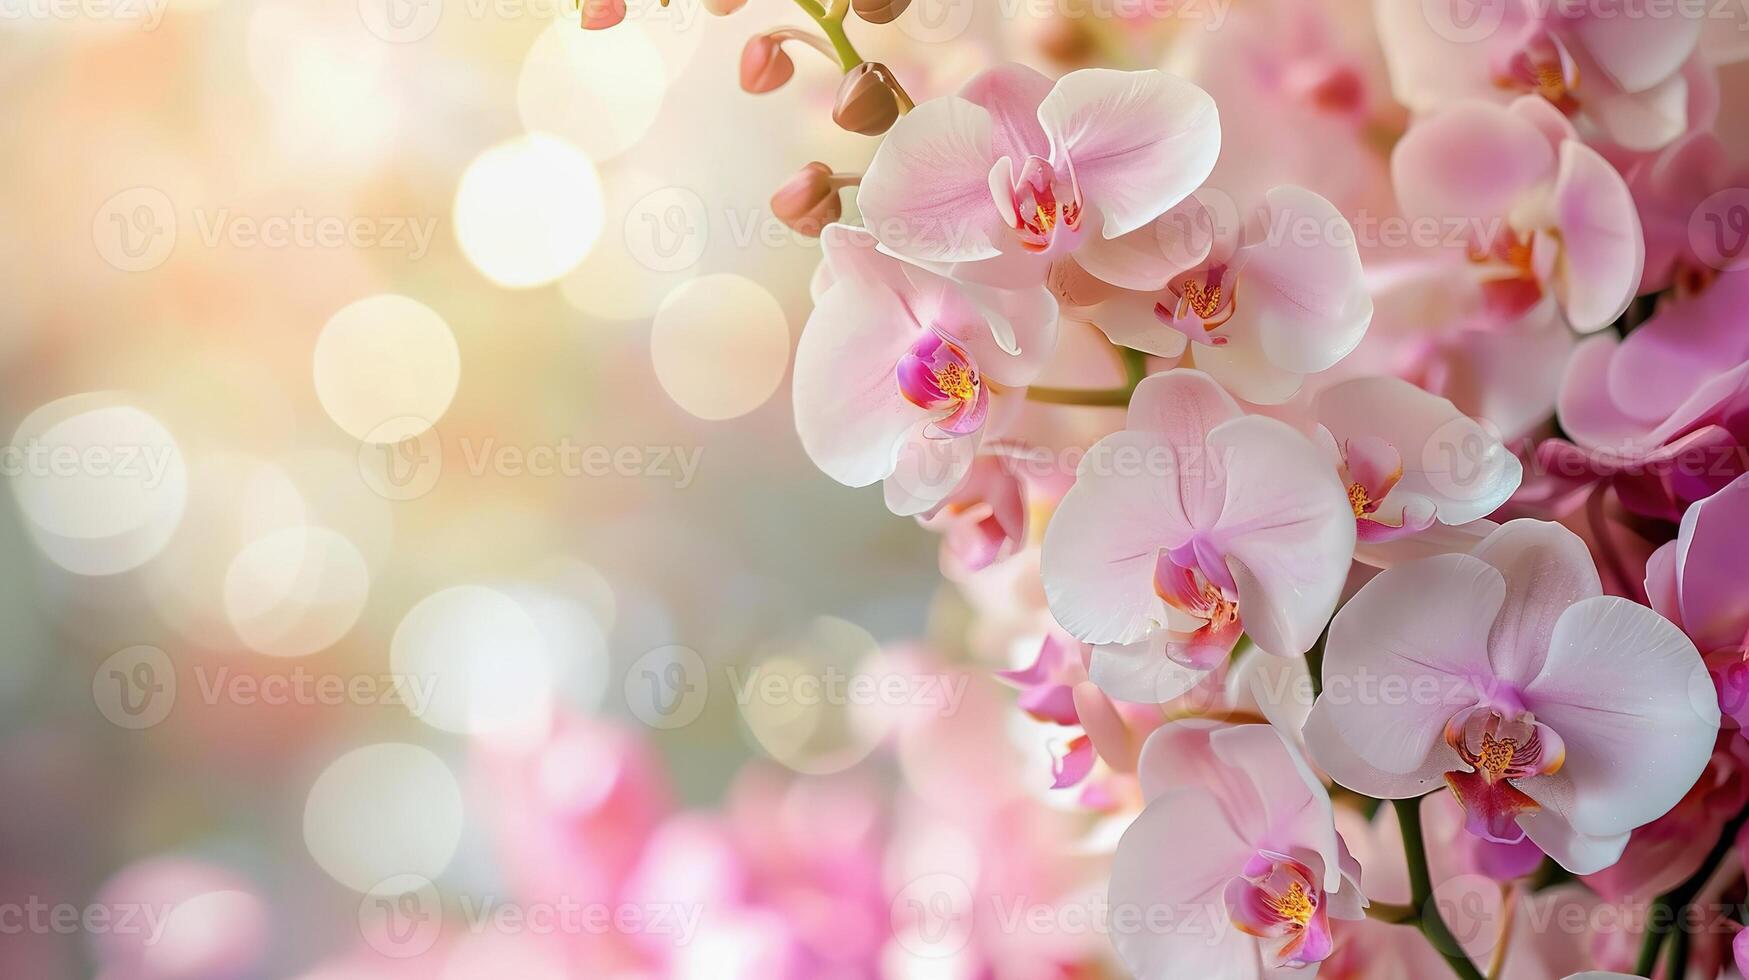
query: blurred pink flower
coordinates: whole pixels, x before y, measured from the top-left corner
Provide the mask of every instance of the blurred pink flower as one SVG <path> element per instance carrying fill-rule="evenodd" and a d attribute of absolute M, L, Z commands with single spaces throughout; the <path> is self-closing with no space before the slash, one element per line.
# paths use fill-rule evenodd
<path fill-rule="evenodd" d="M 1744 529 L 1749 527 L 1749 475 L 1744 475 L 1712 495 L 1689 506 L 1683 514 L 1677 538 L 1661 546 L 1647 561 L 1645 586 L 1650 605 L 1689 634 L 1711 668 L 1724 715 L 1738 728 L 1749 727 L 1749 598 L 1742 586 L 1749 574 L 1749 548 L 1745 548 Z"/>
<path fill-rule="evenodd" d="M 1543 100 L 1526 97 L 1504 107 L 1482 102 L 1460 102 L 1417 121 L 1397 144 L 1392 157 L 1392 176 L 1404 214 L 1411 219 L 1437 219 L 1443 231 L 1458 231 L 1493 307 L 1514 316 L 1552 298 L 1572 326 L 1585 333 L 1607 327 L 1627 306 L 1639 287 L 1645 249 L 1633 200 L 1619 172 L 1594 150 L 1582 143 L 1570 123 Z"/>
<path fill-rule="evenodd" d="M 1587 130 L 1633 150 L 1657 149 L 1681 135 L 1688 127 L 1689 82 L 1684 69 L 1696 53 L 1703 27 L 1699 8 L 1675 6 L 1664 16 L 1622 16 L 1620 10 L 1579 3 L 1504 0 L 1480 5 L 1470 0 L 1432 0 L 1410 3 L 1376 0 L 1374 10 L 1397 98 L 1416 113 L 1430 111 L 1459 100 L 1528 93 L 1572 118 Z"/>
<path fill-rule="evenodd" d="M 1505 524 L 1468 555 L 1442 555 L 1396 566 L 1375 577 L 1335 616 L 1324 662 L 1324 689 L 1306 726 L 1307 744 L 1316 762 L 1344 786 L 1381 799 L 1422 795 L 1443 782 L 1459 797 L 1472 833 L 1504 844 L 1528 838 L 1576 874 L 1600 871 L 1619 859 L 1630 831 L 1668 812 L 1694 784 L 1708 761 L 1720 721 L 1711 684 L 1691 642 L 1657 613 L 1619 597 L 1601 595 L 1597 573 L 1581 540 L 1559 525 L 1521 519 Z"/>
<path fill-rule="evenodd" d="M 1746 470 L 1743 447 L 1749 444 L 1749 334 L 1740 329 L 1741 311 L 1749 298 L 1749 271 L 1727 272 L 1698 294 L 1666 301 L 1656 315 L 1622 340 L 1606 335 L 1584 340 L 1570 359 L 1559 391 L 1559 419 L 1571 441 L 1551 439 L 1538 446 L 1539 469 L 1577 488 L 1606 479 L 1631 511 L 1671 521 L 1679 520 L 1688 504 L 1708 497 Z"/>

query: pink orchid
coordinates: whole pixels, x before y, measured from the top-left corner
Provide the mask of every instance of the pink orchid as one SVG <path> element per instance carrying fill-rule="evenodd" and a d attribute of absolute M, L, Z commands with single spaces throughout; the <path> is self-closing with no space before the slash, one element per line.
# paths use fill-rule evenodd
<path fill-rule="evenodd" d="M 1681 135 L 1689 126 L 1689 80 L 1686 68 L 1695 56 L 1703 29 L 1697 9 L 1677 3 L 1666 8 L 1663 16 L 1630 16 L 1584 3 L 1532 0 L 1430 0 L 1414 3 L 1376 0 L 1374 10 L 1397 98 L 1415 112 L 1431 111 L 1459 100 L 1503 95 L 1535 97 L 1581 124 L 1587 130 L 1633 150 L 1655 150 Z"/>
<path fill-rule="evenodd" d="M 1258 403 L 1280 403 L 1299 390 L 1303 376 L 1330 368 L 1360 344 L 1374 312 L 1351 226 L 1330 202 L 1300 187 L 1278 186 L 1267 192 L 1263 204 L 1242 219 L 1224 195 L 1202 190 L 1157 223 L 1118 240 L 1123 261 L 1090 266 L 1083 254 L 1075 258 L 1090 274 L 1126 288 L 1083 311 L 1114 343 L 1168 358 L 1190 351 L 1192 365 L 1210 374 L 1239 397 Z"/>
<path fill-rule="evenodd" d="M 1749 271 L 1726 272 L 1699 294 L 1667 301 L 1657 314 L 1621 341 L 1608 335 L 1586 339 L 1573 354 L 1561 385 L 1558 408 L 1561 425 L 1572 441 L 1549 440 L 1538 446 L 1540 469 L 1580 486 L 1603 479 L 1612 483 L 1630 511 L 1675 522 L 1691 502 L 1704 499 L 1745 471 L 1744 445 L 1749 445 L 1749 335 L 1740 329 L 1742 304 L 1749 302 Z"/>
<path fill-rule="evenodd" d="M 1669 812 L 1652 822 L 1634 830 L 1619 862 L 1584 879 L 1586 884 L 1610 902 L 1644 900 L 1668 892 L 1699 870 L 1727 823 L 1749 803 L 1749 742 L 1733 734 L 1722 734 L 1702 777 Z"/>
<path fill-rule="evenodd" d="M 1149 928 L 1114 930 L 1114 943 L 1127 968 L 1144 980 L 1202 979 L 1251 980 L 1317 965 L 1332 953 L 1331 919 L 1362 919 L 1366 902 L 1359 888 L 1360 870 L 1336 830 L 1329 796 L 1296 751 L 1269 725 L 1214 727 L 1202 722 L 1178 722 L 1157 730 L 1144 748 L 1139 768 L 1146 806 L 1117 844 L 1109 896 L 1114 922 L 1160 923 Z"/>
<path fill-rule="evenodd" d="M 1242 630 L 1267 652 L 1290 657 L 1309 649 L 1335 606 L 1353 556 L 1356 525 L 1345 493 L 1330 465 L 1307 439 L 1279 420 L 1244 414 L 1230 395 L 1204 373 L 1179 368 L 1144 380 L 1131 398 L 1125 429 L 1092 446 L 1045 534 L 1041 572 L 1051 612 L 1072 636 L 1097 646 L 1090 669 L 1093 680 L 1113 697 L 1155 704 L 1181 693 L 1228 657 Z"/>
<path fill-rule="evenodd" d="M 1749 169 L 1733 159 L 1717 135 L 1707 130 L 1692 131 L 1656 154 L 1634 162 L 1625 173 L 1637 205 L 1646 241 L 1646 260 L 1640 293 L 1649 293 L 1675 287 L 1681 295 L 1693 294 L 1708 285 L 1717 274 L 1719 264 L 1726 264 L 1742 249 L 1740 218 L 1733 222 L 1728 211 L 1711 215 L 1699 211 L 1709 197 L 1728 188 L 1749 186 Z M 1701 252 L 1697 252 L 1691 233 L 1698 225 L 1703 235 Z"/>
<path fill-rule="evenodd" d="M 1694 646 L 1675 626 L 1642 605 L 1601 593 L 1597 572 L 1580 539 L 1557 524 L 1519 519 L 1501 526 L 1471 553 L 1436 556 L 1385 569 L 1344 606 L 1332 623 L 1323 667 L 1324 687 L 1304 732 L 1316 762 L 1343 786 L 1380 798 L 1413 798 L 1447 784 L 1464 806 L 1469 832 L 1505 844 L 1528 838 L 1574 873 L 1596 873 L 1619 859 L 1630 831 L 1663 815 L 1690 789 L 1708 762 L 1719 724 L 1716 696 Z"/>
<path fill-rule="evenodd" d="M 1382 566 L 1389 563 L 1390 543 L 1422 533 L 1439 524 L 1458 527 L 1488 516 L 1511 496 L 1521 480 L 1522 466 L 1489 428 L 1463 415 L 1451 402 L 1394 377 L 1367 377 L 1341 383 L 1319 391 L 1312 404 L 1320 442 L 1338 466 L 1357 523 L 1357 557 Z"/>
<path fill-rule="evenodd" d="M 1682 516 L 1677 538 L 1659 547 L 1647 560 L 1645 586 L 1650 605 L 1688 634 L 1711 667 L 1724 714 L 1739 728 L 1749 728 L 1749 615 L 1749 598 L 1742 586 L 1749 573 L 1749 553 L 1744 529 L 1749 528 L 1749 475 L 1743 475 L 1710 496 L 1689 506 Z"/>
<path fill-rule="evenodd" d="M 942 535 L 940 566 L 943 576 L 953 581 L 962 579 L 1012 555 L 1026 543 L 1028 524 L 1027 488 L 1016 457 L 1024 451 L 1010 446 L 989 446 L 973 460 L 963 481 L 939 504 L 917 517 L 921 525 Z"/>
<path fill-rule="evenodd" d="M 1461 231 L 1468 256 L 1494 307 L 1518 314 L 1552 299 L 1573 327 L 1585 333 L 1606 327 L 1623 311 L 1636 293 L 1643 267 L 1644 247 L 1635 204 L 1622 177 L 1601 155 L 1580 141 L 1571 124 L 1541 99 L 1522 98 L 1505 107 L 1479 102 L 1461 102 L 1415 123 L 1392 152 L 1392 174 L 1402 208 L 1410 219 L 1437 219 L 1445 230 Z"/>
<path fill-rule="evenodd" d="M 1013 393 L 997 394 L 992 385 L 1021 386 L 1031 382 L 1052 354 L 1056 341 L 1056 303 L 1042 285 L 1023 290 L 1004 290 L 960 284 L 880 252 L 871 233 L 834 224 L 822 235 L 829 275 L 797 347 L 794 372 L 794 408 L 797 432 L 808 455 L 828 476 L 854 488 L 885 480 L 887 505 L 898 515 L 929 512 L 957 488 L 971 467 L 985 433 L 1002 415 L 1001 401 L 1015 408 Z"/>
<path fill-rule="evenodd" d="M 1195 85 L 1158 71 L 1078 70 L 1054 82 L 1024 66 L 1009 63 L 978 74 L 955 96 L 925 101 L 899 119 L 878 149 L 859 188 L 857 203 L 865 223 L 887 249 L 912 260 L 957 265 L 955 275 L 1005 284 L 1041 284 L 1049 260 L 1080 248 L 1094 255 L 1112 247 L 1109 241 L 1146 226 L 1187 195 L 1209 175 L 1219 151 L 1219 122 L 1213 101 Z"/>
<path fill-rule="evenodd" d="M 1063 755 L 1052 760 L 1053 790 L 1081 784 L 1092 771 L 1096 760 L 1103 759 L 1116 773 L 1134 772 L 1143 741 L 1160 723 L 1163 714 L 1157 707 L 1115 702 L 1087 679 L 1090 649 L 1053 631 L 1044 637 L 1034 662 L 1025 668 L 998 672 L 998 677 L 1022 689 L 1017 705 L 1033 719 L 1080 732 L 1067 740 Z"/>

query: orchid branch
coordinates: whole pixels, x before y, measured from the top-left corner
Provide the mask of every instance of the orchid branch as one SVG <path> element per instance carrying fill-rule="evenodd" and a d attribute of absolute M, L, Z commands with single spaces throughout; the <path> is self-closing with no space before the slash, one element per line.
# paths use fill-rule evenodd
<path fill-rule="evenodd" d="M 1420 910 L 1420 916 L 1413 921 L 1461 980 L 1487 980 L 1465 955 L 1440 914 L 1437 905 L 1432 902 L 1432 888 L 1420 818 L 1420 797 L 1392 800 L 1398 816 L 1407 862 L 1411 888 L 1411 908 Z"/>
<path fill-rule="evenodd" d="M 833 0 L 828 8 L 815 0 L 795 0 L 796 4 L 813 19 L 828 40 L 843 71 L 848 72 L 864 61 L 851 42 L 844 30 L 844 20 L 849 8 L 848 0 Z"/>

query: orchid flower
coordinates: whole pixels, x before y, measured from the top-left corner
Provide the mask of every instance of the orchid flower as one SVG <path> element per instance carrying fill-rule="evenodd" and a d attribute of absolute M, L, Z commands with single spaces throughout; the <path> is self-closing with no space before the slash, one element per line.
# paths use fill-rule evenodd
<path fill-rule="evenodd" d="M 1502 844 L 1528 838 L 1574 873 L 1596 873 L 1618 860 L 1632 830 L 1665 814 L 1701 776 L 1720 725 L 1716 694 L 1692 643 L 1673 625 L 1642 605 L 1601 593 L 1597 572 L 1580 538 L 1556 524 L 1519 519 L 1503 525 L 1469 554 L 1442 555 L 1394 566 L 1367 583 L 1332 621 L 1323 667 L 1324 687 L 1305 729 L 1307 744 L 1315 761 L 1342 785 L 1378 798 L 1407 798 L 1447 785 L 1464 807 L 1469 832 Z"/>
<path fill-rule="evenodd" d="M 1031 381 L 1049 358 L 1056 344 L 1056 303 L 1042 286 L 1012 291 L 960 284 L 877 251 L 873 236 L 860 229 L 833 224 L 822 237 L 829 273 L 796 350 L 794 386 L 795 425 L 806 453 L 828 476 L 854 488 L 885 480 L 887 505 L 898 515 L 927 513 L 952 493 L 970 469 L 983 437 L 1000 410 L 995 385 L 1022 386 Z"/>
<path fill-rule="evenodd" d="M 1017 470 L 1017 447 L 988 446 L 976 456 L 961 484 L 935 507 L 917 516 L 920 524 L 941 534 L 940 568 L 945 577 L 958 581 L 1014 554 L 1026 544 L 1028 523 L 1027 491 L 1023 476 Z"/>
<path fill-rule="evenodd" d="M 1336 604 L 1353 555 L 1356 529 L 1348 499 L 1332 468 L 1307 439 L 1277 419 L 1244 415 L 1232 397 L 1204 373 L 1178 368 L 1142 381 L 1132 396 L 1125 429 L 1093 445 L 1045 533 L 1041 572 L 1051 612 L 1072 636 L 1096 645 L 1090 675 L 1109 694 L 1126 700 L 1158 703 L 1178 695 L 1227 658 L 1243 630 L 1269 653 L 1292 657 L 1309 649 Z"/>
<path fill-rule="evenodd" d="M 1390 543 L 1428 531 L 1435 523 L 1458 527 L 1488 516 L 1510 497 L 1521 481 L 1522 465 L 1490 429 L 1462 414 L 1448 401 L 1393 377 L 1365 377 L 1320 390 L 1312 405 L 1320 442 L 1338 465 L 1357 524 L 1357 557 L 1381 566 L 1389 564 Z"/>
<path fill-rule="evenodd" d="M 1721 710 L 1741 729 L 1749 719 L 1749 599 L 1742 587 L 1749 570 L 1749 475 L 1743 475 L 1719 491 L 1689 506 L 1682 516 L 1677 538 L 1661 546 L 1647 561 L 1645 585 L 1650 606 L 1685 631 L 1711 667 L 1720 694 Z"/>
<path fill-rule="evenodd" d="M 1085 311 L 1084 316 L 1116 343 L 1168 358 L 1192 351 L 1189 363 L 1213 376 L 1237 396 L 1256 403 L 1284 402 L 1299 390 L 1303 376 L 1332 367 L 1360 343 L 1373 313 L 1352 228 L 1336 208 L 1322 197 L 1299 187 L 1281 186 L 1268 191 L 1262 206 L 1241 224 L 1230 203 L 1213 191 L 1202 191 L 1155 224 L 1117 241 L 1119 260 L 1090 266 L 1084 254 L 1074 259 L 1092 275 L 1125 289 Z"/>
<path fill-rule="evenodd" d="M 1015 63 L 980 72 L 957 95 L 925 101 L 897 121 L 876 152 L 858 190 L 857 204 L 865 222 L 887 250 L 915 261 L 955 265 L 954 276 L 1007 285 L 1042 284 L 1050 259 L 1081 248 L 1094 255 L 1111 247 L 1110 241 L 1151 223 L 1206 179 L 1219 152 L 1219 122 L 1212 99 L 1195 85 L 1158 71 L 1078 70 L 1056 81 Z"/>
<path fill-rule="evenodd" d="M 1156 922 L 1162 909 L 1173 913 L 1165 928 L 1114 930 L 1114 942 L 1125 965 L 1141 980 L 1251 980 L 1315 966 L 1332 953 L 1331 919 L 1363 919 L 1366 902 L 1359 888 L 1360 870 L 1336 830 L 1329 795 L 1298 754 L 1270 725 L 1214 727 L 1202 722 L 1177 722 L 1158 729 L 1144 746 L 1138 770 L 1147 804 L 1117 844 L 1109 895 L 1114 921 Z"/>
<path fill-rule="evenodd" d="M 1498 93 L 1534 97 L 1626 148 L 1651 151 L 1668 143 L 1688 129 L 1690 86 L 1686 70 L 1701 40 L 1702 20 L 1696 9 L 1676 3 L 1664 16 L 1624 16 L 1620 10 L 1594 9 L 1591 5 L 1514 0 L 1478 4 L 1470 0 L 1428 0 L 1416 3 L 1376 0 L 1374 10 L 1398 100 L 1420 113 L 1460 100 Z"/>
<path fill-rule="evenodd" d="M 1034 661 L 1024 668 L 998 672 L 997 677 L 1021 689 L 1017 705 L 1033 719 L 1079 732 L 1068 738 L 1062 755 L 1052 759 L 1053 790 L 1082 784 L 1092 772 L 1096 761 L 1102 759 L 1116 772 L 1134 772 L 1143 741 L 1163 720 L 1159 708 L 1114 702 L 1087 678 L 1088 648 L 1053 631 L 1043 638 Z"/>
<path fill-rule="evenodd" d="M 1656 315 L 1620 341 L 1610 334 L 1585 339 L 1568 361 L 1558 397 L 1558 418 L 1571 441 L 1551 439 L 1538 446 L 1539 461 L 1546 472 L 1580 482 L 1608 478 L 1629 510 L 1676 522 L 1692 502 L 1707 498 L 1744 471 L 1743 447 L 1749 439 L 1749 336 L 1741 328 L 1741 310 L 1749 298 L 1749 271 L 1726 272 L 1700 293 L 1666 302 Z"/>
<path fill-rule="evenodd" d="M 1552 298 L 1574 328 L 1586 333 L 1606 327 L 1625 309 L 1639 288 L 1645 249 L 1635 204 L 1621 175 L 1598 153 L 1580 141 L 1571 124 L 1543 100 L 1526 97 L 1504 107 L 1482 102 L 1461 102 L 1416 122 L 1393 150 L 1392 175 L 1404 213 L 1411 219 L 1435 219 L 1463 236 L 1469 258 L 1495 306 L 1514 316 Z"/>

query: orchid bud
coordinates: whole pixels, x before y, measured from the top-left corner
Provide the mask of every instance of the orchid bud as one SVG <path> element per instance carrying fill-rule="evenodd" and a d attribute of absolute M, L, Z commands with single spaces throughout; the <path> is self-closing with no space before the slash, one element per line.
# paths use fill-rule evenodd
<path fill-rule="evenodd" d="M 581 22 L 582 27 L 587 30 L 599 30 L 612 27 L 622 22 L 627 14 L 626 0 L 580 0 Z"/>
<path fill-rule="evenodd" d="M 746 0 L 703 0 L 702 5 L 706 12 L 715 16 L 727 16 L 737 11 L 746 4 Z"/>
<path fill-rule="evenodd" d="M 860 18 L 870 23 L 877 24 L 889 23 L 901 15 L 910 5 L 911 0 L 852 0 L 852 7 Z"/>
<path fill-rule="evenodd" d="M 767 34 L 759 34 L 749 39 L 743 50 L 739 68 L 740 85 L 744 91 L 756 94 L 771 92 L 782 86 L 794 75 L 794 62 L 783 50 L 780 41 Z"/>
<path fill-rule="evenodd" d="M 830 167 L 823 163 L 816 161 L 808 164 L 776 191 L 770 200 L 771 212 L 787 226 L 808 237 L 818 237 L 825 225 L 837 220 L 842 215 L 842 203 Z"/>
<path fill-rule="evenodd" d="M 871 136 L 883 134 L 892 126 L 900 113 L 897 98 L 887 79 L 887 69 L 879 63 L 863 62 L 847 72 L 840 86 L 832 117 L 840 127 L 849 131 Z"/>

